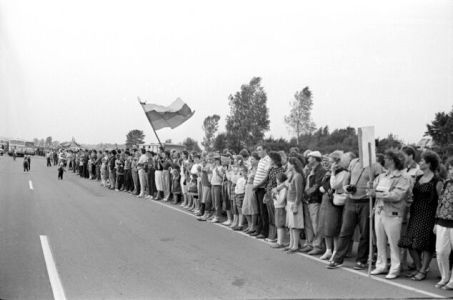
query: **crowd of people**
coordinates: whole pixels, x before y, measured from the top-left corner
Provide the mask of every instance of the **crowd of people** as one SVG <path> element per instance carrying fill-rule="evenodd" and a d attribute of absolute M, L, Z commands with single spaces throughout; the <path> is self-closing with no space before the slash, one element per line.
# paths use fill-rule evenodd
<path fill-rule="evenodd" d="M 385 274 L 386 279 L 391 280 L 404 275 L 415 281 L 424 280 L 429 272 L 432 258 L 436 256 L 441 280 L 434 286 L 448 290 L 453 290 L 452 261 L 451 252 L 453 245 L 453 157 L 442 163 L 437 153 L 427 150 L 420 153 L 412 147 L 406 146 L 398 150 L 392 149 L 376 156 L 376 163 L 365 167 L 354 153 L 339 150 L 324 155 L 317 151 L 306 150 L 303 154 L 295 147 L 287 153 L 283 151 L 269 151 L 265 144 L 260 144 L 251 153 L 245 149 L 236 154 L 226 150 L 221 153 L 195 153 L 161 150 L 157 153 L 144 148 L 104 151 L 88 150 L 70 151 L 48 154 L 48 166 L 54 158 L 62 169 L 66 167 L 84 178 L 98 181 L 106 188 L 120 192 L 127 192 L 141 198 L 170 202 L 192 212 L 200 222 L 221 223 L 236 231 L 242 231 L 256 238 L 266 240 L 272 248 L 280 249 L 289 254 L 303 252 L 329 262 L 326 268 L 333 269 L 340 267 L 351 252 L 353 241 L 358 241 L 355 269 L 360 270 L 368 268 L 370 224 L 370 198 L 372 199 L 373 275 Z"/>

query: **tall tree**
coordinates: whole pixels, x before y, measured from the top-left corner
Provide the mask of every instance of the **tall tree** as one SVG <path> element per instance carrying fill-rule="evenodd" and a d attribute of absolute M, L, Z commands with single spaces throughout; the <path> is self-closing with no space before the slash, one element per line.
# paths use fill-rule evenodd
<path fill-rule="evenodd" d="M 201 152 L 201 148 L 199 146 L 197 141 L 189 137 L 187 137 L 182 143 L 185 147 L 187 151 L 192 151 Z"/>
<path fill-rule="evenodd" d="M 127 135 L 126 136 L 126 145 L 127 147 L 131 147 L 134 145 L 144 144 L 144 142 L 145 136 L 142 130 L 135 129 L 130 131 L 129 131 Z"/>
<path fill-rule="evenodd" d="M 242 148 L 250 148 L 263 139 L 265 132 L 269 130 L 270 123 L 269 118 L 269 114 L 267 104 L 267 96 L 262 86 L 260 77 L 255 77 L 247 84 L 242 85 L 240 90 L 234 96 L 230 95 L 229 100 L 230 111 L 226 121 L 226 127 L 228 143 L 229 148 L 237 152 Z"/>
<path fill-rule="evenodd" d="M 430 123 L 432 124 L 427 124 L 427 130 L 425 134 L 430 135 L 433 139 L 434 142 L 440 146 L 445 146 L 449 144 L 453 144 L 453 109 L 450 113 L 440 112 L 435 114 L 435 119 Z"/>
<path fill-rule="evenodd" d="M 206 117 L 203 123 L 202 127 L 205 133 L 205 135 L 202 142 L 201 143 L 203 147 L 204 147 L 206 151 L 212 151 L 214 148 L 215 133 L 217 132 L 219 124 L 220 116 L 215 114 L 214 115 Z"/>
<path fill-rule="evenodd" d="M 215 150 L 220 152 L 221 154 L 223 151 L 223 150 L 227 149 L 227 137 L 226 133 L 220 133 L 215 137 L 214 144 L 214 148 Z"/>
<path fill-rule="evenodd" d="M 48 136 L 45 141 L 45 146 L 47 147 L 51 147 L 52 145 L 52 137 L 50 136 Z"/>
<path fill-rule="evenodd" d="M 39 142 L 39 139 L 38 138 L 34 138 L 33 141 L 34 145 L 37 146 L 38 146 Z"/>
<path fill-rule="evenodd" d="M 289 103 L 291 107 L 289 115 L 285 116 L 284 120 L 288 127 L 296 134 L 297 143 L 299 146 L 299 138 L 301 134 L 309 134 L 313 133 L 316 128 L 315 124 L 312 120 L 311 115 L 312 105 L 313 107 L 312 93 L 307 85 L 301 92 L 296 92 L 294 96 L 295 100 Z"/>

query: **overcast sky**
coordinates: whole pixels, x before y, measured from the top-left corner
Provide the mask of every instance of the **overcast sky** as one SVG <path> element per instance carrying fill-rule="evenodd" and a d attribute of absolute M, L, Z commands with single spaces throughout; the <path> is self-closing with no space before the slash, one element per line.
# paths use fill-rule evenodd
<path fill-rule="evenodd" d="M 74 137 L 81 143 L 117 142 L 124 143 L 127 132 L 135 128 L 144 130 L 147 143 L 156 141 L 149 124 L 137 100 L 137 95 L 153 103 L 167 105 L 180 96 L 196 113 L 190 120 L 174 130 L 164 129 L 158 132 L 162 140 L 171 139 L 177 143 L 189 136 L 201 142 L 203 136 L 202 123 L 206 116 L 218 113 L 221 117 L 220 132 L 225 129 L 225 118 L 228 113 L 228 95 L 237 91 L 254 76 L 260 76 L 268 98 L 271 126 L 267 136 L 290 138 L 291 134 L 283 121 L 295 92 L 307 86 L 312 90 L 314 103 L 312 116 L 317 126 L 328 125 L 331 129 L 349 126 L 375 125 L 377 136 L 384 137 L 391 132 L 407 142 L 418 142 L 437 111 L 451 111 L 453 103 L 453 0 L 399 1 L 231 1 L 70 1 L 0 0 L 0 136 L 30 139 L 52 136 L 54 140 L 67 141 Z"/>

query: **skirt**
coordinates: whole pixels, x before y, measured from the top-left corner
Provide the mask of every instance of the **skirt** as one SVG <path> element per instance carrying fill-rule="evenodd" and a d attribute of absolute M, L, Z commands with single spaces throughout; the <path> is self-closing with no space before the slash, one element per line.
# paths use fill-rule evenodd
<path fill-rule="evenodd" d="M 304 222 L 303 205 L 301 201 L 297 207 L 297 212 L 298 213 L 294 214 L 291 209 L 291 204 L 295 203 L 293 202 L 289 202 L 288 200 L 286 207 L 286 224 L 288 228 L 293 229 L 303 229 L 304 227 Z"/>
<path fill-rule="evenodd" d="M 253 190 L 253 184 L 247 184 L 246 186 L 243 204 L 242 207 L 242 214 L 245 215 L 257 215 L 259 212 L 258 208 L 258 204 L 256 200 L 255 193 Z"/>
<path fill-rule="evenodd" d="M 284 208 L 275 208 L 275 224 L 276 228 L 284 228 L 286 225 L 286 207 Z"/>
<path fill-rule="evenodd" d="M 243 202 L 245 194 L 236 194 L 235 197 L 235 205 L 237 210 L 237 214 L 241 213 L 242 215 L 242 210 Z"/>
<path fill-rule="evenodd" d="M 331 200 L 327 197 L 323 197 L 322 201 L 321 208 L 324 212 L 323 224 L 321 234 L 325 237 L 337 237 L 340 232 L 342 224 L 342 218 L 343 210 L 344 206 L 334 206 Z"/>
<path fill-rule="evenodd" d="M 162 184 L 165 197 L 167 197 L 170 193 L 170 187 L 171 189 L 170 180 L 170 174 L 168 170 L 163 170 L 162 173 Z"/>
<path fill-rule="evenodd" d="M 157 191 L 163 191 L 163 186 L 162 171 L 160 170 L 156 170 L 155 173 L 155 182 Z"/>

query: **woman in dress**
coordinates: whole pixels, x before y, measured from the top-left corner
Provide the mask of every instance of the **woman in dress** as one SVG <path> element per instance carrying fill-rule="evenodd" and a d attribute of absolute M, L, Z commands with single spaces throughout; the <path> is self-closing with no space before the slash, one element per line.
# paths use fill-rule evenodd
<path fill-rule="evenodd" d="M 337 247 L 339 233 L 341 228 L 343 208 L 346 199 L 346 195 L 343 189 L 343 186 L 348 175 L 347 167 L 350 161 L 349 156 L 345 156 L 342 151 L 336 150 L 328 156 L 331 163 L 329 184 L 322 187 L 324 191 L 323 200 L 325 215 L 323 227 L 323 234 L 326 245 L 326 252 L 319 258 L 323 260 L 331 260 L 335 254 Z"/>
<path fill-rule="evenodd" d="M 288 172 L 291 174 L 287 181 L 288 183 L 287 201 L 286 212 L 286 218 L 287 226 L 290 231 L 290 245 L 284 249 L 290 253 L 298 252 L 300 236 L 300 232 L 304 227 L 304 219 L 302 199 L 304 191 L 305 181 L 303 174 L 303 166 L 297 158 L 291 157 L 288 161 Z"/>
<path fill-rule="evenodd" d="M 250 168 L 248 172 L 246 188 L 245 193 L 244 200 L 242 208 L 242 213 L 245 217 L 247 221 L 248 227 L 244 232 L 249 233 L 254 233 L 256 229 L 257 223 L 257 219 L 259 211 L 258 210 L 258 204 L 255 197 L 255 193 L 253 191 L 253 182 L 257 167 L 259 159 L 258 153 L 253 152 L 250 157 Z"/>
<path fill-rule="evenodd" d="M 416 271 L 410 274 L 411 279 L 416 281 L 425 280 L 433 254 L 435 250 L 435 236 L 433 232 L 438 201 L 438 196 L 441 192 L 442 184 L 439 178 L 435 173 L 439 166 L 440 160 L 437 154 L 431 151 L 427 151 L 423 153 L 420 163 L 420 168 L 424 174 L 417 177 L 413 189 L 413 202 L 410 208 L 410 216 L 406 235 L 402 236 L 398 246 L 408 249 L 416 267 Z"/>

